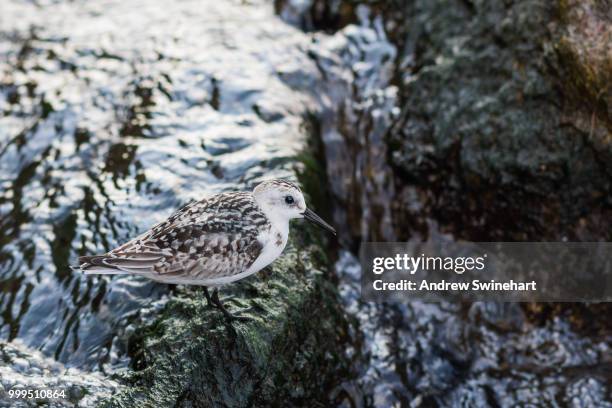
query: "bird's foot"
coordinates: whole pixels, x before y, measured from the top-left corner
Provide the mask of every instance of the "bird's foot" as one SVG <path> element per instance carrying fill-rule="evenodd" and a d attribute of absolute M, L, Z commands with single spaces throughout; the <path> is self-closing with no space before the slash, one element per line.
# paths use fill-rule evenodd
<path fill-rule="evenodd" d="M 221 311 L 228 322 L 237 321 L 246 321 L 251 319 L 246 316 L 242 316 L 238 314 L 233 314 L 227 310 L 219 298 L 218 293 L 218 289 L 214 289 L 212 296 L 209 295 L 206 287 L 205 289 L 205 293 L 207 301 L 209 306 L 214 307 Z"/>

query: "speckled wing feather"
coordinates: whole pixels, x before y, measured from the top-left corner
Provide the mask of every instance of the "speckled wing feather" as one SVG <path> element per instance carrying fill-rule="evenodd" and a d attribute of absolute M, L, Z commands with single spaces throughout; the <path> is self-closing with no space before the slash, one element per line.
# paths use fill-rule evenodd
<path fill-rule="evenodd" d="M 104 255 L 80 258 L 81 268 L 87 273 L 127 273 L 139 274 L 158 281 L 173 283 L 205 284 L 209 281 L 238 274 L 248 269 L 261 253 L 263 246 L 257 235 L 262 231 L 270 228 L 269 222 L 258 206 L 254 201 L 251 193 L 223 193 L 204 200 L 188 204 L 164 221 L 142 235 Z"/>

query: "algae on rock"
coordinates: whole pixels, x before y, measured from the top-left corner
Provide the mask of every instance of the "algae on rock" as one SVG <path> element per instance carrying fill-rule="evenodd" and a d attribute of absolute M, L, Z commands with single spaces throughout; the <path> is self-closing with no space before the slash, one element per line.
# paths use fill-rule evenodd
<path fill-rule="evenodd" d="M 137 354 L 134 361 L 136 371 L 128 380 L 134 384 L 109 402 L 108 406 L 126 407 L 135 405 L 142 406 L 265 406 L 272 403 L 309 401 L 325 398 L 325 393 L 333 384 L 331 375 L 342 366 L 342 350 L 338 349 L 339 339 L 348 330 L 337 304 L 336 291 L 323 276 L 325 256 L 317 245 L 311 242 L 312 232 L 307 228 L 301 228 L 300 237 L 291 240 L 283 255 L 267 269 L 252 277 L 223 289 L 221 293 L 229 310 L 250 319 L 226 323 L 221 313 L 207 306 L 202 292 L 192 287 L 178 289 L 155 322 L 141 331 L 133 351 Z"/>

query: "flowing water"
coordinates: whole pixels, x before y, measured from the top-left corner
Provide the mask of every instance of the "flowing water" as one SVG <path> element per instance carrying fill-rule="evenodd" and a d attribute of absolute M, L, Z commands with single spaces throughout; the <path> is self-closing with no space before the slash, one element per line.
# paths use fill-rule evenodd
<path fill-rule="evenodd" d="M 403 305 L 364 304 L 358 299 L 360 269 L 354 255 L 360 239 L 394 239 L 390 206 L 394 192 L 385 159 L 384 134 L 400 111 L 396 88 L 390 85 L 391 66 L 397 51 L 385 36 L 381 19 L 372 17 L 366 7 L 359 8 L 360 25 L 351 25 L 334 34 L 305 33 L 278 18 L 268 2 L 250 1 L 56 1 L 28 2 L 4 0 L 0 6 L 0 335 L 0 381 L 4 389 L 25 385 L 69 387 L 72 399 L 86 406 L 123 386 L 107 377 L 124 369 L 129 361 L 127 340 L 140 321 L 154 316 L 172 289 L 133 277 L 90 278 L 68 268 L 78 255 L 104 252 L 161 220 L 185 202 L 218 192 L 251 186 L 264 177 L 291 176 L 295 165 L 291 158 L 305 146 L 305 117 L 318 119 L 342 248 L 335 266 L 344 307 L 359 322 L 359 330 L 347 342 L 348 353 L 357 356 L 352 378 L 341 379 L 333 399 L 343 406 L 428 406 L 432 405 L 505 406 L 524 404 L 610 406 L 610 338 L 577 333 L 562 316 L 540 325 L 530 324 L 520 306 L 478 303 L 467 305 L 410 303 Z M 305 11 L 309 2 L 293 2 L 295 7 L 280 14 L 288 21 Z"/>
<path fill-rule="evenodd" d="M 367 7 L 358 7 L 360 25 L 350 25 L 331 36 L 320 34 L 311 52 L 325 79 L 326 98 L 321 103 L 321 138 L 325 151 L 331 195 L 334 199 L 334 221 L 340 228 L 343 246 L 335 266 L 344 306 L 349 314 L 357 318 L 360 329 L 350 343 L 348 355 L 353 355 L 358 347 L 366 359 L 357 364 L 355 378 L 342 384 L 338 393 L 343 406 L 451 406 L 488 407 L 541 406 L 612 407 L 612 337 L 611 332 L 597 328 L 580 330 L 579 321 L 590 318 L 579 314 L 543 313 L 544 319 L 533 319 L 519 303 L 478 302 L 466 304 L 410 302 L 403 304 L 378 304 L 362 302 L 359 297 L 361 269 L 356 255 L 359 241 L 395 240 L 391 217 L 394 193 L 384 140 L 385 134 L 394 123 L 401 108 L 391 74 L 396 54 L 394 46 L 387 40 L 381 19 L 371 16 Z M 441 234 L 435 220 L 418 220 L 428 228 L 422 236 L 412 236 L 414 240 L 446 241 L 454 237 Z M 419 201 L 416 195 L 410 203 L 418 209 Z"/>
<path fill-rule="evenodd" d="M 58 366 L 110 375 L 128 364 L 127 340 L 138 322 L 161 306 L 170 288 L 133 277 L 87 277 L 69 268 L 79 255 L 105 252 L 160 221 L 185 202 L 222 191 L 248 188 L 265 177 L 292 177 L 294 164 L 291 158 L 304 147 L 305 132 L 302 124 L 308 108 L 306 97 L 292 88 L 307 87 L 318 74 L 304 51 L 309 36 L 276 18 L 272 6 L 258 2 L 224 1 L 209 2 L 185 1 L 174 3 L 143 1 L 74 2 L 70 1 L 29 2 L 5 0 L 0 5 L 0 337 L 7 342 L 1 380 L 5 390 L 24 383 L 26 378 L 37 378 L 37 385 L 55 385 Z M 80 382 L 78 375 L 61 379 L 59 383 L 90 388 L 86 381 L 98 381 L 98 374 Z M 108 394 L 116 384 L 110 382 L 103 387 Z M 54 360 L 54 370 L 41 370 Z"/>

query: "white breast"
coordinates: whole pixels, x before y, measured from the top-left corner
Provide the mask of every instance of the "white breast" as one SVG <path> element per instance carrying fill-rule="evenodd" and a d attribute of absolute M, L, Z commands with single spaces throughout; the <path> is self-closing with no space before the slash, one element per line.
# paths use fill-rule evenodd
<path fill-rule="evenodd" d="M 263 246 L 262 252 L 259 256 L 246 272 L 247 272 L 247 276 L 251 274 L 259 271 L 267 266 L 280 256 L 286 245 L 288 237 L 288 228 L 285 232 L 273 226 L 268 232 L 260 234 L 258 238 Z"/>

